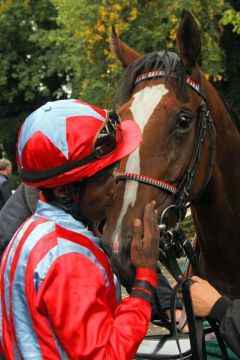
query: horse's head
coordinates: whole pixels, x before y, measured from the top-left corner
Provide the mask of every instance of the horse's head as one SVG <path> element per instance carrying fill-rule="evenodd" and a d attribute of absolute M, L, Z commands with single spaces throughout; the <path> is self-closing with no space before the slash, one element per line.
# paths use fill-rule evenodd
<path fill-rule="evenodd" d="M 106 249 L 111 257 L 113 267 L 124 283 L 134 274 L 129 257 L 132 234 L 132 225 L 134 218 L 142 218 L 144 206 L 151 200 L 156 200 L 159 217 L 159 222 L 163 212 L 169 205 L 176 204 L 179 210 L 197 197 L 200 191 L 206 184 L 211 172 L 211 132 L 207 128 L 209 119 L 207 115 L 204 99 L 205 94 L 203 77 L 197 64 L 201 49 L 200 34 L 195 21 L 189 12 L 184 11 L 178 31 L 177 40 L 179 54 L 167 51 L 155 52 L 142 56 L 122 42 L 114 30 L 112 35 L 115 52 L 122 64 L 126 69 L 118 95 L 120 106 L 118 112 L 122 118 L 134 119 L 140 126 L 142 131 L 142 139 L 141 146 L 132 154 L 121 162 L 118 180 L 118 187 L 115 204 L 110 213 L 104 229 L 103 242 Z"/>

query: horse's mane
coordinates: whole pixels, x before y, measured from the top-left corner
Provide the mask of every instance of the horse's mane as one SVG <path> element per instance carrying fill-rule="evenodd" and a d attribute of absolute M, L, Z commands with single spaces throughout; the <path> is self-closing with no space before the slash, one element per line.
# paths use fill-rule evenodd
<path fill-rule="evenodd" d="M 121 83 L 116 95 L 114 98 L 114 102 L 120 105 L 126 102 L 130 97 L 132 93 L 135 86 L 135 82 L 138 75 L 154 70 L 163 70 L 167 73 L 166 81 L 170 82 L 174 79 L 169 75 L 174 72 L 177 77 L 177 97 L 181 97 L 182 99 L 187 100 L 186 96 L 187 92 L 185 91 L 186 85 L 186 70 L 178 55 L 176 53 L 169 51 L 163 51 L 159 52 L 154 52 L 147 54 L 133 62 L 125 71 L 123 75 Z"/>

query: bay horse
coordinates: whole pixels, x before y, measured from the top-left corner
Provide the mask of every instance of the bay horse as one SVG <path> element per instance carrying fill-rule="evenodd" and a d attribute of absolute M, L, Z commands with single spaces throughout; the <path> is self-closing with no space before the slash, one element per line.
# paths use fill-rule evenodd
<path fill-rule="evenodd" d="M 117 96 L 119 104 L 118 113 L 123 118 L 133 119 L 140 125 L 142 132 L 142 141 L 140 147 L 120 164 L 117 191 L 115 203 L 109 214 L 103 233 L 103 245 L 110 256 L 113 268 L 118 274 L 123 284 L 127 285 L 135 275 L 129 258 L 133 218 L 143 218 L 143 210 L 146 203 L 156 199 L 159 220 L 167 207 L 174 204 L 178 207 L 190 205 L 198 243 L 200 248 L 200 266 L 202 275 L 222 293 L 232 298 L 240 297 L 240 238 L 237 227 L 240 223 L 240 134 L 218 93 L 201 71 L 198 62 L 201 51 L 200 32 L 193 16 L 187 11 L 183 11 L 177 34 L 177 45 L 179 54 L 168 51 L 154 52 L 143 56 L 120 40 L 114 28 L 112 34 L 112 41 L 115 53 L 126 70 Z"/>

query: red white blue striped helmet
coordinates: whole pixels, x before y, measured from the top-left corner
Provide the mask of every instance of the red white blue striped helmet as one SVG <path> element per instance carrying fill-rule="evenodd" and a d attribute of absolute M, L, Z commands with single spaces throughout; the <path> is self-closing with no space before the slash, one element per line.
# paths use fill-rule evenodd
<path fill-rule="evenodd" d="M 107 111 L 79 100 L 69 99 L 49 102 L 38 109 L 27 118 L 20 129 L 17 145 L 17 161 L 20 175 L 22 178 L 23 182 L 31 186 L 49 188 L 80 180 L 91 176 L 104 168 L 128 155 L 137 148 L 141 140 L 141 132 L 137 124 L 131 120 L 120 121 L 118 115 L 113 111 Z"/>

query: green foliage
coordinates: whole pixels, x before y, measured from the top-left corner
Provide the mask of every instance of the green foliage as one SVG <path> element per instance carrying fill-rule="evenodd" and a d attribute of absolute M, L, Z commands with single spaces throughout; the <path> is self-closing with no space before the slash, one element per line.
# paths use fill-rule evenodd
<path fill-rule="evenodd" d="M 227 25 L 229 24 L 233 25 L 233 32 L 235 32 L 238 34 L 240 34 L 240 12 L 237 11 L 232 9 L 227 9 L 223 14 L 222 21 L 221 21 L 223 25 Z"/>
<path fill-rule="evenodd" d="M 194 224 L 193 223 L 192 216 L 188 216 L 187 218 L 186 216 L 182 223 L 182 228 L 186 235 L 186 238 L 192 241 L 193 241 L 195 234 Z"/>
<path fill-rule="evenodd" d="M 138 48 L 143 53 L 155 50 L 168 49 L 176 51 L 176 35 L 177 29 L 181 15 L 181 11 L 185 8 L 191 11 L 198 23 L 201 30 L 202 40 L 202 70 L 210 77 L 215 80 L 222 78 L 224 71 L 222 64 L 224 61 L 224 54 L 220 46 L 220 42 L 219 21 L 223 7 L 222 1 L 218 0 L 213 0 L 210 5 L 207 1 L 199 0 L 194 1 L 188 0 L 180 0 L 176 1 L 166 0 L 160 0 L 156 1 L 148 1 L 139 10 L 139 14 L 126 37 L 130 39 L 131 45 Z"/>
<path fill-rule="evenodd" d="M 1 53 L 5 55 L 2 56 L 0 70 L 0 86 L 6 91 L 2 91 L 1 101 L 5 101 L 11 103 L 22 94 L 23 100 L 28 102 L 34 100 L 39 96 L 41 97 L 52 96 L 46 84 L 48 77 L 52 75 L 50 66 L 52 62 L 52 55 L 54 54 L 56 60 L 55 52 L 50 54 L 51 49 L 48 43 L 44 48 L 41 43 L 37 43 L 33 37 L 34 33 L 38 32 L 40 26 L 45 26 L 42 30 L 47 31 L 53 26 L 54 22 L 50 14 L 54 12 L 54 8 L 49 6 L 49 2 L 45 0 L 41 2 L 41 6 L 39 6 L 40 2 L 25 2 L 14 0 L 8 9 L 0 14 L 0 30 L 2 35 L 0 41 L 0 45 Z M 54 68 L 54 73 L 56 73 L 56 62 Z M 48 20 L 42 21 L 45 16 Z M 48 51 L 45 50 L 48 46 Z"/>
<path fill-rule="evenodd" d="M 1 96 L 0 100 L 1 112 L 0 127 L 1 125 L 0 137 L 0 141 L 11 160 L 15 164 L 15 147 L 18 129 L 27 115 L 48 100 L 62 95 L 64 82 L 64 77 L 61 72 L 61 69 L 56 70 L 57 63 L 57 51 L 52 51 L 51 44 L 47 43 L 43 44 L 34 37 L 35 33 L 46 32 L 56 27 L 56 23 L 54 19 L 56 12 L 54 8 L 47 0 L 37 1 L 23 1 L 19 0 L 9 1 L 1 1 L 0 12 L 0 51 L 2 55 L 0 59 L 0 88 Z"/>
<path fill-rule="evenodd" d="M 120 19 L 122 29 L 127 28 L 131 22 L 134 7 L 138 1 L 103 1 L 95 0 L 90 2 L 86 0 L 75 1 L 71 0 L 64 2 L 60 0 L 51 0 L 58 10 L 58 21 L 59 29 L 51 33 L 52 39 L 64 47 L 65 51 L 61 54 L 60 59 L 66 70 L 69 74 L 71 86 L 72 97 L 80 98 L 104 106 L 110 106 L 112 96 L 115 90 L 115 85 L 118 81 L 121 70 L 117 65 L 110 48 L 109 42 L 109 38 L 111 26 Z"/>
<path fill-rule="evenodd" d="M 12 173 L 9 178 L 9 180 L 11 188 L 12 189 L 14 190 L 15 189 L 19 186 L 21 181 L 20 180 L 19 176 L 13 173 Z"/>
<path fill-rule="evenodd" d="M 220 39 L 219 22 L 224 6 L 222 0 L 212 0 L 210 5 L 208 1 L 200 0 L 193 1 L 189 0 L 150 0 L 146 1 L 97 0 L 89 2 L 85 0 L 70 0 L 66 1 L 58 0 L 51 0 L 58 12 L 58 21 L 59 29 L 52 32 L 52 38 L 56 42 L 61 43 L 65 50 L 60 57 L 61 61 L 70 75 L 72 92 L 73 97 L 81 97 L 88 101 L 107 106 L 111 103 L 111 99 L 119 82 L 121 68 L 117 65 L 109 46 L 109 37 L 112 24 L 116 27 L 122 39 L 141 53 L 145 53 L 166 48 L 176 50 L 176 33 L 182 9 L 186 8 L 194 14 L 202 31 L 203 45 L 202 68 L 205 73 L 215 81 L 220 80 L 224 77 L 224 54 L 220 46 Z"/>

